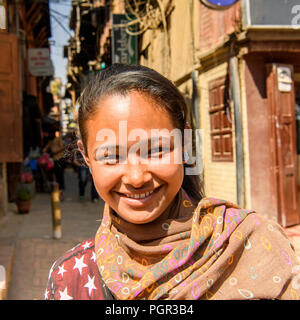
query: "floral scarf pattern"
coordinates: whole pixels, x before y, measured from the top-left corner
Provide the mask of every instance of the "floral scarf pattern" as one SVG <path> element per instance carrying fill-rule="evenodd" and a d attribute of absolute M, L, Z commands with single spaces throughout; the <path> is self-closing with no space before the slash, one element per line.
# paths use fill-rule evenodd
<path fill-rule="evenodd" d="M 215 299 L 300 299 L 300 264 L 287 238 L 279 225 L 258 215 L 254 211 L 242 209 L 230 202 L 211 198 L 204 198 L 195 206 L 185 191 L 181 188 L 171 207 L 155 221 L 142 225 L 135 225 L 120 218 L 109 206 L 105 205 L 103 219 L 95 237 L 95 249 L 98 267 L 103 280 L 115 298 L 120 300 L 135 299 L 145 299 L 154 300 L 159 299 L 182 300 Z"/>

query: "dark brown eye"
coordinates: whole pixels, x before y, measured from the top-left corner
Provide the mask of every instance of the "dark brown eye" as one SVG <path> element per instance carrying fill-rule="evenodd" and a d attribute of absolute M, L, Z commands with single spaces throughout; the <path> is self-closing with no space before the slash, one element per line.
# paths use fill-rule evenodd
<path fill-rule="evenodd" d="M 150 150 L 149 155 L 151 157 L 156 158 L 160 158 L 164 155 L 170 152 L 170 149 L 168 148 L 162 147 L 164 146 L 158 146 L 160 147 L 153 148 Z"/>

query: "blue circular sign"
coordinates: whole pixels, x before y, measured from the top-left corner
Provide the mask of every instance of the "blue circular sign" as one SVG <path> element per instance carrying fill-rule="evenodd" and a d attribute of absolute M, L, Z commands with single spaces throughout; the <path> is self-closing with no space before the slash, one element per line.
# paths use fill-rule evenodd
<path fill-rule="evenodd" d="M 204 4 L 215 9 L 224 9 L 232 5 L 238 1 L 239 0 L 201 0 Z"/>

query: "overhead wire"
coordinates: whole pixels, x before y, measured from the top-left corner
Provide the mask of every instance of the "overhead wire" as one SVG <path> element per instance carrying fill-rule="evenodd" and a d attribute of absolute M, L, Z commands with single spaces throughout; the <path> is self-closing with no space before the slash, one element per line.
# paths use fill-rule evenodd
<path fill-rule="evenodd" d="M 60 26 L 71 38 L 72 36 L 72 34 L 70 32 L 63 24 L 55 15 L 51 14 L 50 13 L 50 17 L 52 17 Z"/>
<path fill-rule="evenodd" d="M 55 10 L 56 9 L 50 8 L 48 9 L 53 13 L 58 15 L 62 18 L 65 19 L 69 19 L 69 15 L 65 15 L 60 12 Z"/>

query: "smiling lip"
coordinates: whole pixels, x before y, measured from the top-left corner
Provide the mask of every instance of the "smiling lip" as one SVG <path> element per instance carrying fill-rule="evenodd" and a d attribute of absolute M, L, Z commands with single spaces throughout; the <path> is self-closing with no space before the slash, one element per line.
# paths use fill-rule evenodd
<path fill-rule="evenodd" d="M 142 205 L 144 204 L 153 198 L 158 192 L 161 188 L 161 186 L 158 187 L 150 191 L 142 193 L 121 193 L 117 192 L 121 197 L 121 198 L 129 204 L 132 205 Z"/>
<path fill-rule="evenodd" d="M 144 193 L 136 194 L 124 194 L 126 197 L 134 199 L 143 199 L 147 197 L 152 194 L 153 194 L 154 190 L 152 190 L 152 191 Z"/>

